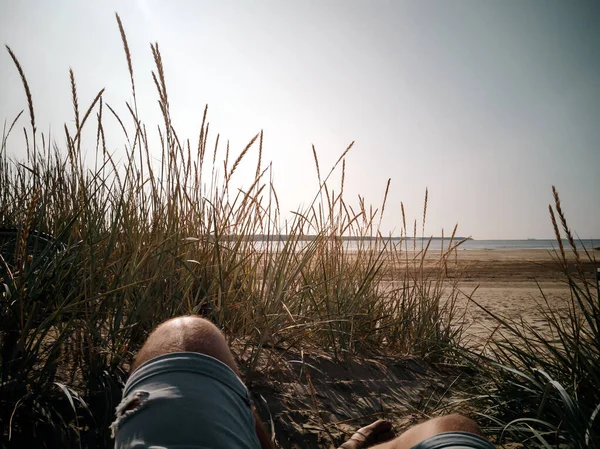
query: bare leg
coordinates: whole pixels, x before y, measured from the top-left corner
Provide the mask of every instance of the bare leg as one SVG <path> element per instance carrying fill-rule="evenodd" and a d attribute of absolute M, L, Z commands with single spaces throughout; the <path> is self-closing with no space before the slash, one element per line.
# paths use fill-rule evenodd
<path fill-rule="evenodd" d="M 157 327 L 150 335 L 139 352 L 130 371 L 132 372 L 144 363 L 160 355 L 177 352 L 193 352 L 208 355 L 226 364 L 239 376 L 239 371 L 232 354 L 222 333 L 215 325 L 203 318 L 195 316 L 185 316 L 169 320 Z M 262 422 L 253 408 L 256 425 L 256 432 L 262 449 L 273 449 L 270 438 Z"/>
<path fill-rule="evenodd" d="M 456 414 L 446 416 L 438 417 L 412 427 L 395 440 L 388 443 L 389 445 L 381 445 L 378 449 L 407 449 L 435 435 L 445 432 L 466 432 L 481 436 L 483 436 L 480 428 L 474 421 L 464 416 Z"/>
<path fill-rule="evenodd" d="M 409 429 L 397 438 L 391 440 L 391 427 L 387 421 L 380 420 L 358 431 L 346 442 L 339 448 L 343 449 L 363 449 L 369 447 L 376 449 L 409 449 L 421 442 L 435 435 L 446 432 L 466 432 L 481 436 L 482 433 L 478 425 L 470 419 L 458 414 L 455 414 L 446 416 L 435 418 L 415 426 Z M 383 443 L 377 445 L 377 440 Z"/>
<path fill-rule="evenodd" d="M 239 370 L 230 351 L 223 335 L 216 326 L 202 318 L 194 316 L 187 316 L 172 319 L 162 324 L 152 332 L 138 354 L 132 367 L 132 372 L 143 363 L 161 355 L 176 352 L 195 352 L 211 356 L 223 362 L 239 375 Z M 463 416 L 456 414 L 433 419 L 413 427 L 395 439 L 389 422 L 380 420 L 359 430 L 345 443 L 340 448 L 345 449 L 360 449 L 370 447 L 381 449 L 408 449 L 426 439 L 443 432 L 455 431 L 468 432 L 481 436 L 481 431 L 475 422 Z M 270 438 L 254 409 L 253 411 L 256 423 L 256 433 L 263 449 L 273 449 Z"/>

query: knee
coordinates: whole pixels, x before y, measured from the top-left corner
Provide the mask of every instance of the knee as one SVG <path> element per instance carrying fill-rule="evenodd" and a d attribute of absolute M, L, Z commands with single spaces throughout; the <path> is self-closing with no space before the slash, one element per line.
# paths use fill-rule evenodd
<path fill-rule="evenodd" d="M 212 322 L 197 316 L 183 316 L 168 320 L 157 327 L 150 335 L 137 356 L 132 370 L 149 360 L 160 355 L 176 352 L 194 352 L 208 355 L 217 359 L 228 365 L 237 373 L 236 365 L 225 338 L 221 331 Z"/>
<path fill-rule="evenodd" d="M 453 414 L 436 418 L 435 419 L 436 423 L 440 433 L 443 432 L 456 431 L 467 432 L 472 433 L 478 435 L 482 435 L 481 429 L 476 422 L 462 415 L 458 414 Z"/>

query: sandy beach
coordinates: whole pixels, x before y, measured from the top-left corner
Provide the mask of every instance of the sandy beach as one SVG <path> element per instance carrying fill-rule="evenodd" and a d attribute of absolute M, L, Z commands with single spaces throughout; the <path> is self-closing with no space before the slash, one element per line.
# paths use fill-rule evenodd
<path fill-rule="evenodd" d="M 290 352 L 283 354 L 272 352 L 265 356 L 264 364 L 276 372 L 264 373 L 264 377 L 250 380 L 251 390 L 267 399 L 261 412 L 266 416 L 272 412 L 277 436 L 283 447 L 299 447 L 320 445 L 324 447 L 335 447 L 357 427 L 383 417 L 391 420 L 397 432 L 425 418 L 454 410 L 465 411 L 460 399 L 453 392 L 455 387 L 453 383 L 461 377 L 460 371 L 429 365 L 413 358 L 376 356 L 355 358 L 347 364 L 334 362 L 329 354 L 314 350 L 303 354 Z M 449 284 L 456 281 L 459 290 L 458 307 L 465 311 L 466 339 L 473 346 L 481 348 L 497 326 L 497 322 L 469 299 L 469 297 L 492 312 L 517 320 L 524 319 L 540 332 L 549 332 L 537 306 L 543 299 L 542 290 L 551 308 L 565 312 L 571 294 L 558 264 L 547 250 L 458 250 L 457 258 L 450 261 L 448 269 Z M 440 252 L 427 254 L 424 269 L 435 271 Z M 595 265 L 587 260 L 583 265 L 583 270 L 593 278 L 595 271 Z M 568 254 L 570 264 L 574 262 L 574 257 Z"/>
<path fill-rule="evenodd" d="M 465 273 L 458 282 L 458 286 L 462 293 L 460 300 L 461 307 L 468 307 L 466 318 L 469 326 L 465 335 L 474 340 L 487 338 L 497 326 L 497 322 L 481 308 L 469 301 L 468 295 L 477 303 L 490 311 L 515 320 L 523 320 L 532 325 L 538 331 L 547 332 L 544 317 L 540 314 L 538 305 L 547 302 L 551 308 L 562 313 L 566 311 L 570 300 L 570 291 L 555 255 L 545 250 L 467 250 L 458 252 L 458 268 Z M 588 260 L 583 260 L 582 268 L 592 281 L 595 271 L 595 265 Z M 574 269 L 575 259 L 572 253 L 567 253 L 570 269 Z"/>
<path fill-rule="evenodd" d="M 570 302 L 570 291 L 560 264 L 553 252 L 541 249 L 525 249 L 463 250 L 459 249 L 446 259 L 446 283 L 445 298 L 450 297 L 454 285 L 460 291 L 456 302 L 460 311 L 465 311 L 466 337 L 474 344 L 484 344 L 499 323 L 482 308 L 511 320 L 523 320 L 539 331 L 546 332 L 545 320 L 539 311 L 539 305 L 547 302 L 552 309 L 561 313 L 565 312 Z M 409 272 L 419 278 L 421 257 L 419 252 L 408 251 L 403 259 L 395 267 L 400 273 L 390 272 L 390 279 L 401 277 L 405 272 L 408 260 Z M 423 262 L 423 275 L 433 282 L 438 281 L 443 269 L 440 263 L 440 251 L 428 251 Z M 584 253 L 580 251 L 581 267 L 590 283 L 595 290 L 595 273 L 597 264 L 589 259 Z M 573 252 L 566 252 L 570 272 L 576 270 L 576 260 Z M 589 257 L 597 257 L 600 251 L 591 251 Z"/>

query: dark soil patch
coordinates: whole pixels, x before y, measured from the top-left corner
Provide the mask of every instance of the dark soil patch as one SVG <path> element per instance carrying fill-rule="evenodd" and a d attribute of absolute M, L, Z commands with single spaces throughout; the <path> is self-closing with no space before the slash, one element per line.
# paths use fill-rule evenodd
<path fill-rule="evenodd" d="M 260 357 L 258 369 L 245 379 L 261 416 L 266 425 L 275 435 L 277 443 L 283 448 L 336 447 L 348 438 L 355 430 L 380 418 L 391 420 L 397 434 L 419 421 L 451 411 L 453 397 L 450 387 L 461 375 L 455 370 L 443 369 L 409 357 L 364 355 L 345 362 L 334 360 L 331 355 L 316 349 L 304 352 L 272 349 L 265 349 Z"/>

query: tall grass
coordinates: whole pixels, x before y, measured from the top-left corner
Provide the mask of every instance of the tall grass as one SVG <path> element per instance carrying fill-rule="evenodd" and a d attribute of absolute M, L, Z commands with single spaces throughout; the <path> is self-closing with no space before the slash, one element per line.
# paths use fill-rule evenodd
<path fill-rule="evenodd" d="M 4 446 L 88 447 L 109 445 L 108 427 L 131 361 L 149 331 L 160 322 L 175 315 L 194 313 L 211 318 L 237 346 L 241 367 L 247 373 L 255 370 L 263 347 L 310 349 L 315 346 L 328 349 L 342 363 L 364 351 L 390 351 L 440 359 L 461 334 L 454 324 L 456 289 L 446 281 L 448 255 L 457 248 L 453 235 L 434 267 L 424 267 L 429 245 L 413 251 L 405 243 L 393 243 L 379 230 L 389 187 L 379 208 L 368 205 L 362 197 L 354 208 L 344 198 L 345 158 L 351 144 L 323 179 L 315 153 L 318 182 L 313 203 L 289 216 L 280 210 L 270 166 L 262 163 L 263 133 L 258 132 L 238 154 L 231 154 L 228 144 L 222 172 L 216 160 L 222 145 L 219 136 L 210 136 L 207 108 L 195 143 L 180 138 L 171 119 L 165 69 L 157 43 L 151 46 L 155 67 L 153 75 L 163 122 L 158 128 L 159 147 L 155 147 L 137 108 L 135 78 L 125 31 L 117 15 L 134 101 L 125 104 L 128 113 L 122 117 L 103 98 L 102 89 L 89 104 L 80 103 L 74 71 L 69 71 L 74 120 L 63 127 L 65 147 L 61 149 L 49 136 L 37 132 L 32 99 L 25 74 L 15 54 L 8 48 L 24 86 L 31 125 L 23 128 L 28 153 L 25 161 L 8 158 L 9 137 L 17 128 L 22 112 L 4 129 L 0 151 L 0 216 L 2 255 L 0 262 L 1 349 L 0 422 Z M 109 119 L 122 130 L 126 154 L 120 160 L 107 149 L 105 125 Z M 255 178 L 248 187 L 234 187 L 235 172 L 255 154 Z M 330 175 L 341 168 L 342 180 L 337 191 L 331 184 Z M 341 236 L 357 237 L 359 248 L 352 252 Z M 95 142 L 83 141 L 84 130 L 94 129 Z M 85 153 L 95 155 L 94 164 L 85 163 Z M 158 153 L 162 158 L 157 164 L 152 157 Z M 401 233 L 408 235 L 405 221 Z"/>
<path fill-rule="evenodd" d="M 477 366 L 482 382 L 479 386 L 477 406 L 497 429 L 501 444 L 509 438 L 532 446 L 550 448 L 563 444 L 580 449 L 600 447 L 600 313 L 599 286 L 593 276 L 593 271 L 585 268 L 584 261 L 596 269 L 600 266 L 591 252 L 578 249 L 564 213 L 557 190 L 553 186 L 554 206 L 548 206 L 557 241 L 555 259 L 569 288 L 570 295 L 564 299 L 567 310 L 551 305 L 541 287 L 538 311 L 548 326 L 550 332 L 543 332 L 527 321 L 516 321 L 492 312 L 478 305 L 498 322 L 498 331 L 487 347 L 488 351 L 483 354 L 468 354 L 469 361 Z M 568 243 L 568 248 L 564 248 L 563 237 Z"/>

